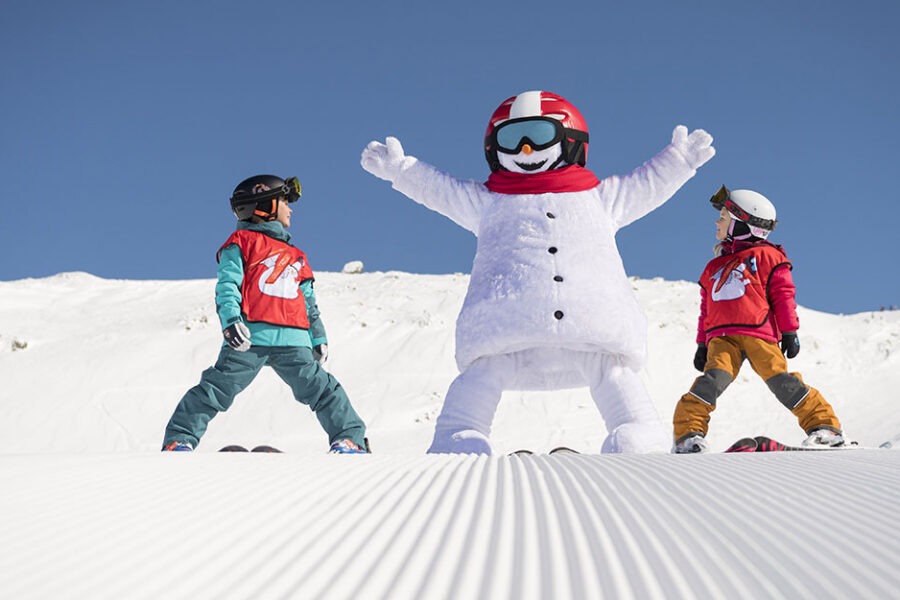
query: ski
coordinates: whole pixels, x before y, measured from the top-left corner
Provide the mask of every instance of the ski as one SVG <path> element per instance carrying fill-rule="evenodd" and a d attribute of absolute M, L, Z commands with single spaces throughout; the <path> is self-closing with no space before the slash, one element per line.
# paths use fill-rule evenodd
<path fill-rule="evenodd" d="M 551 450 L 547 453 L 548 455 L 563 454 L 580 454 L 580 452 L 576 450 L 566 447 L 558 447 Z M 527 449 L 521 449 L 509 453 L 508 456 L 526 456 L 535 455 L 535 452 Z"/>
<path fill-rule="evenodd" d="M 839 446 L 793 446 L 784 444 L 766 436 L 745 437 L 737 441 L 724 451 L 725 453 L 746 452 L 771 452 L 794 451 L 833 451 L 851 449 L 857 447 L 856 442 L 852 442 Z"/>
<path fill-rule="evenodd" d="M 285 453 L 281 450 L 271 445 L 259 445 L 249 449 L 240 445 L 229 445 L 220 449 L 219 452 L 239 452 L 262 453 Z M 371 451 L 369 444 L 368 438 L 364 438 L 366 452 L 370 453 Z"/>
<path fill-rule="evenodd" d="M 880 444 L 877 448 L 886 449 L 890 449 L 896 444 L 900 441 L 900 435 L 898 435 Z"/>
<path fill-rule="evenodd" d="M 551 450 L 547 453 L 551 455 L 558 454 L 580 454 L 580 452 L 571 448 L 565 447 L 558 447 Z"/>
<path fill-rule="evenodd" d="M 248 448 L 238 445 L 229 445 L 220 449 L 219 452 L 249 452 Z"/>
<path fill-rule="evenodd" d="M 250 450 L 243 446 L 239 445 L 229 445 L 220 449 L 219 452 L 241 452 L 264 453 L 282 453 L 282 451 L 274 447 L 267 445 L 263 445 L 257 446 Z"/>
<path fill-rule="evenodd" d="M 265 445 L 261 445 L 253 448 L 250 452 L 259 453 L 282 453 L 282 451 L 278 449 L 271 446 Z"/>
<path fill-rule="evenodd" d="M 833 451 L 844 450 L 853 448 L 857 443 L 851 442 L 838 446 L 792 446 L 783 444 L 765 436 L 757 436 L 755 439 L 758 445 L 756 452 L 787 451 Z"/>
<path fill-rule="evenodd" d="M 725 453 L 748 452 L 753 452 L 758 451 L 759 441 L 758 443 L 759 438 L 754 438 L 746 437 L 739 440 L 732 444 L 729 448 L 724 451 Z"/>

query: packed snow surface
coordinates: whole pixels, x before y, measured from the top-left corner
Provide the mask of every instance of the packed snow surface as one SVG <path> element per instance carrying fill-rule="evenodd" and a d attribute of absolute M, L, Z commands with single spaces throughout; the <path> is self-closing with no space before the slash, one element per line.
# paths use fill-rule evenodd
<path fill-rule="evenodd" d="M 496 457 L 425 456 L 443 396 L 456 371 L 453 356 L 454 323 L 468 282 L 465 275 L 428 276 L 393 273 L 318 273 L 316 286 L 331 348 L 327 368 L 338 377 L 369 428 L 372 456 L 326 456 L 327 441 L 314 417 L 270 371 L 264 371 L 228 412 L 215 418 L 196 453 L 158 453 L 164 425 L 179 399 L 215 359 L 222 339 L 212 300 L 214 281 L 113 281 L 75 272 L 37 280 L 0 282 L 0 595 L 4 598 L 355 598 L 717 598 L 894 597 L 900 587 L 900 453 L 877 446 L 900 443 L 900 312 L 829 315 L 800 308 L 802 352 L 789 364 L 833 404 L 848 436 L 858 441 L 860 449 L 811 453 L 599 456 L 604 427 L 586 389 L 505 395 L 495 422 Z M 646 383 L 665 422 L 696 375 L 692 367 L 698 298 L 696 283 L 630 280 L 650 323 Z M 708 438 L 716 451 L 741 437 L 762 434 L 794 444 L 804 437 L 793 419 L 747 366 L 720 399 Z M 218 454 L 218 447 L 233 443 L 278 445 L 286 454 Z M 577 448 L 582 455 L 542 455 L 558 445 Z M 535 450 L 535 456 L 505 456 L 520 447 Z"/>

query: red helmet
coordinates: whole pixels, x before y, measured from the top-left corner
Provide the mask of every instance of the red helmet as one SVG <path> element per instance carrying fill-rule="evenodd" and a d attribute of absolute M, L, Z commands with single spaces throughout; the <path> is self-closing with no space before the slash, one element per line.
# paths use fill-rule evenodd
<path fill-rule="evenodd" d="M 501 167 L 497 158 L 497 150 L 518 154 L 526 135 L 531 146 L 537 149 L 562 142 L 563 158 L 570 164 L 585 165 L 589 135 L 586 122 L 578 109 L 559 95 L 543 91 L 527 91 L 506 100 L 495 110 L 487 126 L 484 144 L 486 158 L 492 171 L 496 172 Z M 548 123 L 542 127 L 533 127 L 535 121 Z M 541 139 L 531 139 L 539 135 Z"/>

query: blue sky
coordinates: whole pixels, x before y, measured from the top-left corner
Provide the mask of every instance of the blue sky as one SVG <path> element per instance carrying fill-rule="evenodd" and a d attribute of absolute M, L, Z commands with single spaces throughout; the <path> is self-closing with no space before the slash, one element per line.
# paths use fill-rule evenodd
<path fill-rule="evenodd" d="M 235 225 L 226 199 L 240 179 L 261 172 L 298 176 L 305 191 L 294 212 L 294 242 L 308 253 L 313 269 L 335 271 L 351 260 L 363 260 L 368 270 L 399 270 L 423 273 L 469 272 L 476 239 L 443 217 L 420 207 L 359 167 L 359 154 L 368 141 L 397 135 L 407 152 L 461 178 L 485 180 L 489 172 L 480 147 L 487 120 L 500 101 L 523 90 L 543 89 L 563 95 L 581 110 L 591 130 L 588 165 L 599 177 L 630 172 L 666 145 L 677 123 L 712 133 L 718 154 L 663 207 L 618 233 L 618 243 L 628 273 L 639 277 L 696 280 L 710 256 L 716 215 L 707 200 L 720 185 L 759 190 L 776 203 L 780 224 L 770 240 L 784 245 L 793 261 L 798 303 L 820 311 L 852 313 L 900 303 L 895 218 L 897 164 L 900 160 L 900 46 L 894 36 L 900 10 L 896 2 L 769 1 L 433 3 L 172 2 L 55 2 L 7 0 L 0 9 L 0 194 L 5 214 L 0 225 L 0 281 L 78 270 L 109 278 L 179 279 L 215 277 L 215 252 Z"/>

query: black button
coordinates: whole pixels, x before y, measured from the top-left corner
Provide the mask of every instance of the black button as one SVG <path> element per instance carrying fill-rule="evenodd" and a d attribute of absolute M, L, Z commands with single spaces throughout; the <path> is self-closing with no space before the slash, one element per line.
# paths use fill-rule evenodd
<path fill-rule="evenodd" d="M 553 254 L 557 253 L 558 249 L 555 247 L 550 247 L 548 250 L 549 253 Z"/>
<path fill-rule="evenodd" d="M 553 277 L 554 281 L 558 282 L 562 282 L 563 281 L 563 277 L 558 275 Z"/>
<path fill-rule="evenodd" d="M 560 320 L 562 319 L 564 315 L 562 311 L 557 311 L 554 313 L 554 317 L 558 320 Z"/>
<path fill-rule="evenodd" d="M 552 212 L 548 212 L 547 211 L 546 216 L 551 219 L 555 219 L 556 218 L 554 214 Z"/>

